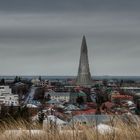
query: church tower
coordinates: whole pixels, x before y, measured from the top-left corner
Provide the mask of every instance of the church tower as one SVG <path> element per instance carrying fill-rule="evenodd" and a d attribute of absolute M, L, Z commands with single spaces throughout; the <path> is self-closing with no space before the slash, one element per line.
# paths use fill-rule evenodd
<path fill-rule="evenodd" d="M 81 51 L 79 64 L 78 75 L 76 81 L 76 85 L 85 86 L 90 86 L 92 83 L 90 71 L 88 57 L 88 51 L 87 47 L 86 40 L 85 36 L 83 36 L 81 48 Z"/>

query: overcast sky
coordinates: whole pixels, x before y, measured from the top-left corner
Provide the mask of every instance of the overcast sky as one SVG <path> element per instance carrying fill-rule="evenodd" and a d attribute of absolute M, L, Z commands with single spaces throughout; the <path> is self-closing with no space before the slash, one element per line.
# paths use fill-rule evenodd
<path fill-rule="evenodd" d="M 90 70 L 92 75 L 140 75 L 140 7 L 140 0 L 0 0 L 0 75 L 77 75 L 78 67 L 79 63 L 80 51 L 82 36 L 86 36 L 89 55 Z"/>

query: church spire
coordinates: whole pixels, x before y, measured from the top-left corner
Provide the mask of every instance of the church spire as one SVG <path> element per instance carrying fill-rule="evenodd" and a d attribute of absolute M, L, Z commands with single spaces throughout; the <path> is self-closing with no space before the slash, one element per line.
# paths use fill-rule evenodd
<path fill-rule="evenodd" d="M 87 45 L 85 35 L 84 35 L 82 40 L 81 51 L 86 52 L 87 52 Z"/>
<path fill-rule="evenodd" d="M 91 77 L 89 65 L 88 58 L 88 51 L 87 47 L 86 38 L 87 37 L 83 36 L 81 48 L 81 51 L 79 64 L 78 75 L 76 80 L 76 84 L 79 85 L 85 86 L 87 85 L 91 85 L 92 81 L 91 83 Z"/>

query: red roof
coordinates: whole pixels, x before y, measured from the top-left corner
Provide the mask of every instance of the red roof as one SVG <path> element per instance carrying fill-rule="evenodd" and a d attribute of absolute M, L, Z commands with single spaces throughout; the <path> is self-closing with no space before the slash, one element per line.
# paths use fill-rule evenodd
<path fill-rule="evenodd" d="M 76 111 L 73 112 L 74 115 L 86 115 L 95 114 L 96 113 L 96 109 L 87 109 L 89 110 Z"/>
<path fill-rule="evenodd" d="M 97 104 L 93 102 L 86 102 L 86 105 L 91 108 L 96 108 L 97 106 Z"/>
<path fill-rule="evenodd" d="M 132 99 L 133 97 L 132 96 L 124 95 L 113 95 L 112 98 L 116 98 L 127 99 Z"/>
<path fill-rule="evenodd" d="M 108 101 L 108 102 L 103 103 L 105 104 L 105 105 L 108 109 L 114 106 L 114 103 Z"/>

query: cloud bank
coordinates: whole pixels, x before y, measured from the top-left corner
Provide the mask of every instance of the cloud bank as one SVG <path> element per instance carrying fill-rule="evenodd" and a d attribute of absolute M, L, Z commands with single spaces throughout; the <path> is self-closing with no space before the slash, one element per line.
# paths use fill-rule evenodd
<path fill-rule="evenodd" d="M 47 0 L 24 0 L 26 1 L 18 0 L 2 0 L 0 6 L 0 67 L 0 75 L 72 75 L 76 75 L 78 70 L 78 66 L 80 54 L 81 39 L 84 34 L 86 35 L 89 54 L 90 67 L 92 75 L 140 75 L 140 68 L 139 64 L 140 56 L 140 11 L 139 7 L 140 1 L 138 0 L 131 1 L 131 0 L 80 0 L 76 1 L 72 0 L 62 0 L 58 1 L 54 0 L 51 1 Z"/>

